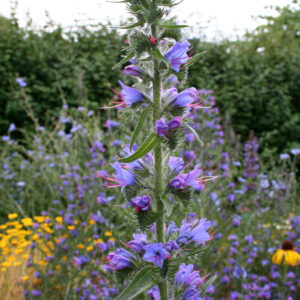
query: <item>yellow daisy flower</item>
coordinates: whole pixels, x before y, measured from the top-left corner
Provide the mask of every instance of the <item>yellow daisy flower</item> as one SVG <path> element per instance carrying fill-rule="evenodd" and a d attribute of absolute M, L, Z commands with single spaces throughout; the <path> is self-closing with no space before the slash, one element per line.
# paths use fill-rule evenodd
<path fill-rule="evenodd" d="M 291 266 L 295 266 L 299 265 L 300 261 L 300 254 L 294 250 L 294 246 L 292 242 L 288 241 L 284 241 L 281 247 L 281 249 L 278 249 L 275 253 L 272 258 L 272 263 L 279 265 L 283 262 L 284 262 L 284 264 Z"/>

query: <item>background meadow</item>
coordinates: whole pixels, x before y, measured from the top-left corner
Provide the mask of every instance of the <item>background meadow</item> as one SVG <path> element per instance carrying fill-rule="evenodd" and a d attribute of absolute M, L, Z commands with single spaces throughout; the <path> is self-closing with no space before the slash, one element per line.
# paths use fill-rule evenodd
<path fill-rule="evenodd" d="M 123 156 L 138 117 L 123 110 L 99 110 L 111 101 L 119 78 L 130 84 L 130 79 L 111 68 L 122 57 L 121 49 L 126 43 L 126 36 L 104 24 L 78 27 L 69 31 L 51 23 L 39 30 L 34 29 L 29 19 L 26 27 L 20 27 L 13 12 L 10 18 L 0 17 L 0 135 L 0 299 L 113 299 L 122 288 L 119 277 L 107 272 L 104 267 L 109 253 L 130 239 L 135 222 L 120 190 L 105 187 L 103 176 L 109 177 L 113 170 L 110 164 L 117 159 L 117 155 Z M 180 153 L 191 170 L 198 162 L 206 175 L 219 177 L 195 192 L 189 208 L 174 207 L 171 218 L 176 222 L 185 218 L 205 217 L 213 221 L 214 235 L 198 263 L 199 269 L 206 274 L 216 275 L 215 281 L 207 286 L 205 299 L 299 299 L 299 251 L 300 229 L 299 195 L 300 137 L 300 97 L 299 92 L 300 68 L 300 11 L 289 7 L 277 8 L 279 15 L 275 17 L 265 16 L 266 23 L 237 41 L 206 42 L 196 38 L 190 40 L 195 52 L 208 51 L 190 70 L 188 85 L 201 89 L 201 99 L 210 109 L 194 109 L 189 116 L 203 143 L 199 145 L 194 136 L 186 132 Z M 291 251 L 288 266 L 273 256 L 286 240 L 293 244 Z M 146 292 L 137 299 L 159 299 L 155 294 Z M 137 142 L 139 145 L 148 134 L 146 125 Z"/>

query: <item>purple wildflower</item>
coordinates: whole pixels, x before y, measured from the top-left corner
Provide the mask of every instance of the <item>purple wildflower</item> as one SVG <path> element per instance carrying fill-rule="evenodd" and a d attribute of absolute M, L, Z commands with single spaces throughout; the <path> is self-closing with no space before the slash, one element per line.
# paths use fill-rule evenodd
<path fill-rule="evenodd" d="M 131 266 L 131 260 L 136 258 L 135 257 L 133 254 L 122 248 L 120 248 L 113 252 L 109 253 L 108 257 L 107 257 L 110 262 L 110 264 L 106 266 L 108 270 L 118 270 L 126 268 Z"/>
<path fill-rule="evenodd" d="M 163 244 L 161 243 L 153 243 L 155 244 L 150 244 L 144 247 L 145 252 L 146 251 L 143 257 L 143 259 L 149 262 L 151 262 L 155 265 L 160 268 L 162 268 L 163 261 L 168 258 L 169 258 L 170 253 L 163 248 Z"/>
<path fill-rule="evenodd" d="M 124 70 L 122 70 L 122 73 L 127 76 L 131 75 L 132 76 L 140 76 L 142 73 L 141 69 L 137 66 L 133 64 L 132 65 L 126 66 Z"/>
<path fill-rule="evenodd" d="M 190 49 L 191 44 L 186 40 L 182 42 L 183 43 L 178 42 L 169 50 L 165 56 L 169 61 L 170 61 L 172 70 L 173 70 L 179 73 L 181 65 L 186 64 L 189 60 L 190 58 L 187 53 Z"/>
<path fill-rule="evenodd" d="M 160 299 L 160 294 L 158 286 L 154 286 L 151 290 L 147 291 L 148 296 L 153 298 L 155 300 L 160 300 L 161 298 Z"/>
<path fill-rule="evenodd" d="M 169 129 L 167 124 L 166 123 L 164 118 L 160 118 L 162 119 L 157 120 L 155 125 L 156 131 L 157 134 L 161 136 L 165 136 L 167 134 L 168 130 Z"/>
<path fill-rule="evenodd" d="M 191 106 L 193 102 L 199 98 L 197 89 L 193 87 L 192 87 L 185 90 L 178 94 L 175 101 L 174 100 L 174 99 L 171 100 L 171 104 L 178 107 L 186 107 Z"/>
<path fill-rule="evenodd" d="M 169 252 L 174 251 L 179 249 L 179 247 L 177 243 L 174 241 L 172 240 L 168 242 L 164 245 L 164 249 L 168 251 Z"/>
<path fill-rule="evenodd" d="M 16 81 L 20 87 L 26 87 L 27 85 L 27 84 L 23 78 L 17 78 Z"/>
<path fill-rule="evenodd" d="M 134 251 L 140 253 L 143 251 L 144 247 L 145 246 L 147 245 L 146 240 L 147 242 L 147 236 L 144 234 L 133 234 L 134 240 L 130 241 L 127 243 L 128 247 Z"/>
<path fill-rule="evenodd" d="M 198 286 L 202 284 L 203 284 L 204 280 L 200 276 L 198 271 L 194 271 L 194 267 L 192 264 L 186 265 L 184 264 L 186 263 L 182 263 L 179 268 L 179 270 L 175 275 L 175 283 L 178 288 L 187 287 Z"/>
<path fill-rule="evenodd" d="M 116 174 L 113 178 L 109 178 L 100 174 L 98 175 L 101 177 L 109 181 L 114 182 L 116 183 L 114 184 L 109 185 L 107 184 L 103 184 L 103 186 L 105 186 L 109 188 L 116 187 L 122 187 L 122 192 L 124 188 L 124 187 L 128 185 L 133 185 L 136 181 L 132 172 L 125 169 L 123 169 L 121 164 L 117 162 L 115 162 L 112 166 L 115 170 Z"/>
<path fill-rule="evenodd" d="M 105 126 L 110 129 L 118 127 L 120 124 L 120 122 L 114 121 L 112 120 L 108 120 L 105 122 Z"/>
<path fill-rule="evenodd" d="M 133 199 L 132 200 L 132 201 L 135 206 L 135 209 L 138 213 L 140 210 L 144 211 L 148 210 L 150 206 L 151 197 L 147 195 L 142 195 L 144 196 L 138 196 Z"/>
<path fill-rule="evenodd" d="M 170 174 L 175 173 L 173 174 L 177 174 L 181 172 L 184 168 L 184 162 L 181 157 L 171 156 L 168 161 L 168 165 L 170 169 Z"/>
<path fill-rule="evenodd" d="M 167 125 L 168 125 L 169 130 L 174 130 L 178 128 L 182 125 L 182 118 L 178 116 L 179 117 L 174 117 L 173 119 L 169 121 Z"/>

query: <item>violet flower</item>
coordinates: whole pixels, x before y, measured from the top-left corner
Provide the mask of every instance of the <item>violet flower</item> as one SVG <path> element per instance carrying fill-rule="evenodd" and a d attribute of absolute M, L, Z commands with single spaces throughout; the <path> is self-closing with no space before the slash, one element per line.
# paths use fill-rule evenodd
<path fill-rule="evenodd" d="M 181 65 L 186 64 L 189 60 L 190 58 L 187 53 L 190 49 L 191 44 L 186 40 L 182 42 L 178 42 L 169 50 L 165 56 L 169 61 L 170 61 L 172 70 L 179 72 L 181 67 Z"/>
<path fill-rule="evenodd" d="M 132 202 L 135 206 L 135 209 L 138 213 L 140 210 L 144 211 L 148 210 L 150 206 L 151 197 L 147 195 L 142 195 L 144 196 L 138 196 L 133 199 L 132 198 Z"/>
<path fill-rule="evenodd" d="M 167 133 L 169 128 L 167 124 L 166 123 L 164 118 L 160 118 L 162 119 L 157 120 L 155 125 L 156 133 L 161 136 L 165 136 Z"/>
<path fill-rule="evenodd" d="M 124 70 L 122 70 L 122 73 L 127 76 L 131 75 L 132 76 L 141 76 L 142 72 L 143 73 L 139 67 L 134 64 L 131 65 L 127 66 L 126 66 Z"/>
<path fill-rule="evenodd" d="M 167 123 L 169 130 L 174 130 L 178 128 L 182 125 L 182 118 L 178 116 L 179 117 L 175 117 Z"/>
<path fill-rule="evenodd" d="M 144 247 L 145 252 L 146 251 L 143 257 L 143 259 L 149 262 L 151 262 L 155 265 L 160 268 L 162 268 L 163 262 L 165 259 L 169 258 L 170 253 L 163 248 L 163 244 L 161 243 L 153 243 L 155 244 L 150 244 Z"/>
<path fill-rule="evenodd" d="M 126 250 L 122 248 L 120 248 L 113 252 L 109 253 L 108 257 L 107 257 L 110 262 L 110 264 L 106 265 L 107 269 L 110 270 L 118 270 L 126 268 L 131 266 L 131 260 L 135 259 L 135 257 L 133 254 Z"/>

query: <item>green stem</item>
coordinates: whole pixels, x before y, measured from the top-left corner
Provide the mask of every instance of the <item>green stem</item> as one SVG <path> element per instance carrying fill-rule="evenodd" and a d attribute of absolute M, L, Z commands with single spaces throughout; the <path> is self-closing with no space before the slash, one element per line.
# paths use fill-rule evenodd
<path fill-rule="evenodd" d="M 161 144 L 158 144 L 155 149 L 155 187 L 154 194 L 156 205 L 156 211 L 162 213 L 156 221 L 156 237 L 158 243 L 165 243 L 164 232 L 164 205 L 161 199 L 162 191 L 163 193 L 162 156 L 162 149 Z M 153 81 L 153 120 L 154 124 L 160 118 L 161 108 L 161 79 L 159 67 L 160 62 L 153 57 L 154 76 Z M 167 278 L 163 277 L 159 285 L 160 294 L 161 300 L 168 300 L 168 289 Z M 152 25 L 152 36 L 155 37 L 157 36 L 157 30 L 156 25 Z"/>

